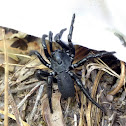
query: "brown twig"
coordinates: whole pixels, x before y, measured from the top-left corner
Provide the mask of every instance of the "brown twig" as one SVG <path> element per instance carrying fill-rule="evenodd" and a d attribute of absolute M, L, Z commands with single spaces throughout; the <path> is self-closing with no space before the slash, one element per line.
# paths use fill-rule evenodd
<path fill-rule="evenodd" d="M 43 91 L 44 87 L 44 85 L 41 85 L 38 92 L 34 106 L 32 110 L 29 118 L 28 117 L 28 122 L 31 123 L 33 119 L 33 118 L 35 115 L 39 101 L 40 101 Z"/>
<path fill-rule="evenodd" d="M 4 113 L 5 111 L 4 120 L 4 126 L 8 126 L 8 56 L 7 47 L 5 39 L 5 32 L 3 28 L 2 30 L 2 34 L 4 45 L 4 60 L 6 64 L 5 65 L 5 75 L 4 82 L 5 86 L 4 97 Z"/>
<path fill-rule="evenodd" d="M 117 93 L 118 93 L 118 92 L 122 87 L 124 85 L 125 75 L 126 75 L 125 70 L 125 63 L 123 61 L 119 61 L 121 62 L 121 71 L 120 80 L 117 86 L 115 87 L 117 88 L 115 88 L 107 94 L 114 95 Z"/>
<path fill-rule="evenodd" d="M 36 89 L 41 85 L 45 83 L 46 82 L 38 82 L 38 84 L 33 88 L 31 90 L 21 101 L 17 106 L 19 108 L 23 105 L 27 98 L 31 96 Z"/>
<path fill-rule="evenodd" d="M 95 79 L 92 91 L 91 97 L 94 98 L 94 97 L 96 93 L 99 82 L 101 78 L 104 73 L 105 72 L 100 70 L 97 74 L 96 78 Z M 88 125 L 91 125 L 91 110 L 92 106 L 91 108 L 92 104 L 89 100 L 89 102 L 87 112 L 87 116 L 86 114 L 87 118 L 87 121 Z"/>
<path fill-rule="evenodd" d="M 86 99 L 84 103 L 84 95 L 82 91 L 81 93 L 81 105 L 80 114 L 79 125 L 77 126 L 86 126 L 86 121 L 84 117 L 85 112 L 84 114 L 84 108 L 83 107 L 86 101 Z M 85 77 L 85 69 L 83 65 L 82 68 L 82 79 L 81 79 L 84 86 L 85 84 L 85 80 L 86 82 Z M 85 105 L 85 107 L 86 107 L 86 106 Z"/>
<path fill-rule="evenodd" d="M 14 113 L 17 124 L 17 126 L 23 126 L 23 121 L 22 123 L 21 117 L 19 113 L 19 111 L 17 107 L 15 102 L 11 93 L 9 93 L 9 101 L 12 107 L 13 113 Z"/>

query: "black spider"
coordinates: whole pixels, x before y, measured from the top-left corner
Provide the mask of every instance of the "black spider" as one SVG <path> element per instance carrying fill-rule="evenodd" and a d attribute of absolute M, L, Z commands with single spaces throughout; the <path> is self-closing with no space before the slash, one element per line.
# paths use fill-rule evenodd
<path fill-rule="evenodd" d="M 52 38 L 53 34 L 50 30 L 49 35 L 49 37 L 51 56 L 48 52 L 46 44 L 45 39 L 47 36 L 48 35 L 43 35 L 42 38 L 42 44 L 44 51 L 45 55 L 48 59 L 50 62 L 50 64 L 46 62 L 39 52 L 35 51 L 31 51 L 31 54 L 35 54 L 43 64 L 53 71 L 49 73 L 40 69 L 36 72 L 38 73 L 36 74 L 39 80 L 42 80 L 42 77 L 49 77 L 47 78 L 48 90 L 48 97 L 50 109 L 51 113 L 53 113 L 51 97 L 52 97 L 52 85 L 53 81 L 57 82 L 58 84 L 59 91 L 61 92 L 63 98 L 73 97 L 75 93 L 74 84 L 74 80 L 76 83 L 80 88 L 89 100 L 99 108 L 103 111 L 105 110 L 98 104 L 98 103 L 93 100 L 87 91 L 84 87 L 81 81 L 77 75 L 70 71 L 82 65 L 88 60 L 92 58 L 100 57 L 106 55 L 111 55 L 115 52 L 103 52 L 96 54 L 91 54 L 84 58 L 78 62 L 74 64 L 72 64 L 74 59 L 75 53 L 75 49 L 72 43 L 72 38 L 73 26 L 75 18 L 75 14 L 73 14 L 72 20 L 68 36 L 68 45 L 61 41 L 61 37 L 63 33 L 66 29 L 62 29 L 54 38 L 55 42 L 59 44 L 62 48 L 62 50 L 58 49 L 58 50 L 53 51 L 52 44 Z"/>

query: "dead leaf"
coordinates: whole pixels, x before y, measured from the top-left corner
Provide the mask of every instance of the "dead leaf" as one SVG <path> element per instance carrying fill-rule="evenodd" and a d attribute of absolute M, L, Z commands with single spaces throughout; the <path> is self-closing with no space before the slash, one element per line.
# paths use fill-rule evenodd
<path fill-rule="evenodd" d="M 8 117 L 12 118 L 12 119 L 16 120 L 15 116 L 12 114 L 8 113 Z M 31 126 L 25 122 L 22 120 L 23 125 L 26 126 Z M 2 110 L 0 110 L 0 113 L 4 115 L 4 111 Z"/>
<path fill-rule="evenodd" d="M 22 39 L 26 37 L 27 35 L 28 34 L 21 32 L 17 32 L 19 33 L 16 33 L 9 37 L 11 38 L 9 39 L 16 38 L 14 37 Z"/>
<path fill-rule="evenodd" d="M 28 43 L 28 50 L 27 48 L 28 52 L 30 52 L 28 51 L 35 50 L 40 51 L 40 47 L 41 48 L 38 43 L 38 42 L 35 41 L 33 42 Z"/>
<path fill-rule="evenodd" d="M 60 102 L 61 94 L 57 92 L 55 93 L 53 93 L 52 96 L 52 102 L 53 110 L 53 114 L 50 113 L 50 108 L 49 107 L 47 95 L 44 95 L 43 99 L 42 100 L 42 115 L 48 126 L 65 126 L 65 124 L 63 118 L 61 107 Z"/>
<path fill-rule="evenodd" d="M 4 55 L 2 53 L 0 56 L 0 64 L 4 64 Z M 14 64 L 18 63 L 17 62 L 11 58 L 9 57 L 8 59 L 9 63 Z M 9 66 L 9 69 L 7 69 L 11 72 L 15 71 L 14 70 L 14 66 Z M 4 67 L 4 65 L 0 66 L 3 67 Z"/>

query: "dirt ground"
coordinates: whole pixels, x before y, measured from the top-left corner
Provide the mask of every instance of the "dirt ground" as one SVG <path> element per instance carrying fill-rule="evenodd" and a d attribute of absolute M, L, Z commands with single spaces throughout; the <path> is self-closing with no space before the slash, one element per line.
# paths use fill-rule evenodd
<path fill-rule="evenodd" d="M 94 100 L 98 103 L 104 108 L 104 112 L 103 112 L 88 100 L 80 89 L 74 81 L 75 92 L 76 92 L 74 97 L 66 99 L 62 99 L 60 92 L 59 92 L 57 83 L 53 84 L 52 98 L 53 114 L 51 114 L 48 102 L 47 93 L 47 78 L 45 77 L 42 82 L 37 79 L 36 74 L 37 69 L 42 69 L 42 70 L 50 72 L 51 70 L 45 66 L 34 56 L 30 56 L 29 53 L 31 50 L 35 50 L 39 51 L 46 61 L 49 62 L 45 56 L 43 50 L 41 43 L 41 39 L 19 32 L 5 28 L 5 33 L 0 29 L 0 92 L 0 126 L 4 126 L 4 119 L 6 118 L 4 114 L 7 107 L 9 112 L 8 117 L 9 126 L 60 126 L 122 126 L 126 126 L 126 98 L 125 77 L 126 79 L 125 70 L 125 63 L 122 61 L 120 61 L 111 55 L 104 56 L 104 57 L 87 60 L 81 67 L 72 70 L 81 80 L 84 86 Z M 76 52 L 75 58 L 73 63 L 75 63 L 88 55 L 92 53 L 99 53 L 98 51 L 90 50 L 84 47 L 79 46 L 75 46 Z M 57 43 L 53 43 L 53 49 L 61 48 Z M 49 44 L 47 40 L 47 47 L 49 52 Z M 5 55 L 7 51 L 7 60 Z M 6 50 L 3 48 L 6 47 Z"/>

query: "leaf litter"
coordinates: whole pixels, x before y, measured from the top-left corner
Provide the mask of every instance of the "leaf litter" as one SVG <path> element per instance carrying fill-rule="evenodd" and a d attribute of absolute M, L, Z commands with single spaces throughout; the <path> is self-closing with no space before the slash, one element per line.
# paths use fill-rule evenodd
<path fill-rule="evenodd" d="M 13 30 L 4 29 L 9 31 L 7 31 L 3 40 L 1 32 L 0 33 L 0 93 L 0 126 L 4 125 L 4 120 L 7 124 L 7 121 L 4 119 L 8 117 L 8 125 L 11 126 L 40 126 L 38 125 L 47 126 L 58 126 L 56 125 L 65 126 L 120 126 L 126 126 L 126 98 L 125 77 L 126 79 L 125 70 L 125 63 L 121 61 L 118 61 L 115 57 L 111 56 L 106 56 L 100 59 L 99 58 L 88 61 L 81 67 L 73 71 L 81 78 L 81 79 L 85 87 L 90 93 L 92 97 L 96 101 L 103 106 L 106 112 L 105 114 L 103 113 L 87 99 L 75 84 L 76 93 L 74 98 L 62 99 L 56 84 L 53 85 L 52 101 L 54 113 L 51 115 L 48 103 L 46 88 L 46 81 L 38 81 L 35 75 L 36 69 L 42 69 L 46 71 L 50 71 L 49 69 L 40 63 L 38 59 L 34 56 L 29 56 L 29 50 L 36 50 L 40 52 L 46 60 L 48 62 L 43 52 L 43 49 L 41 45 L 41 39 L 34 37 L 34 41 L 31 36 L 18 32 L 12 32 Z M 8 79 L 8 110 L 3 106 L 7 104 L 4 99 L 4 96 L 7 95 L 6 90 L 4 86 L 4 80 L 5 72 L 3 72 L 3 69 L 7 69 L 5 67 L 4 55 L 3 44 L 4 38 L 6 41 L 6 45 L 8 49 L 8 68 L 9 74 L 7 78 Z M 79 46 L 75 46 L 76 50 L 75 63 L 90 53 L 97 53 L 97 51 L 91 50 L 84 47 Z M 5 117 L 5 111 L 9 113 Z M 58 44 L 53 47 L 58 48 Z M 49 49 L 49 45 L 47 41 L 47 43 Z"/>

